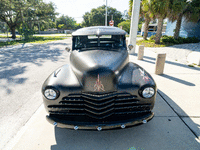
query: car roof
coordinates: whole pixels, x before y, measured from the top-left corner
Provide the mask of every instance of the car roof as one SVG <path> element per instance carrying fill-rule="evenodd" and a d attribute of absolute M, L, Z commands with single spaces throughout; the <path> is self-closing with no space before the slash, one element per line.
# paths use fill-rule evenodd
<path fill-rule="evenodd" d="M 72 33 L 72 36 L 85 35 L 125 35 L 126 33 L 125 31 L 117 27 L 105 26 L 91 26 L 93 27 L 88 27 L 79 29 Z"/>

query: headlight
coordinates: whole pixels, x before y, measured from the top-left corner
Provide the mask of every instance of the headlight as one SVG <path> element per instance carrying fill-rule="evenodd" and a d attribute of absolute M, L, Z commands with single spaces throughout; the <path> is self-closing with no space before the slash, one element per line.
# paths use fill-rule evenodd
<path fill-rule="evenodd" d="M 149 98 L 154 97 L 152 96 L 156 93 L 155 92 L 154 88 L 150 87 L 148 87 L 144 88 L 144 90 L 142 92 L 142 96 L 145 98 Z"/>
<path fill-rule="evenodd" d="M 59 94 L 57 90 L 51 88 L 47 88 L 44 92 L 44 95 L 47 99 L 52 100 L 56 100 L 54 99 L 58 98 Z"/>

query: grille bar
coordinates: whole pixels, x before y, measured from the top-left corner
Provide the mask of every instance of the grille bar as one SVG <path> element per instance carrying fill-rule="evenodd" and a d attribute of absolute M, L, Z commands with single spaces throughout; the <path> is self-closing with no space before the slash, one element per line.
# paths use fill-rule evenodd
<path fill-rule="evenodd" d="M 100 93 L 102 94 L 96 93 L 79 93 L 69 94 L 67 97 L 63 97 L 62 101 L 59 102 L 59 105 L 52 105 L 48 106 L 49 110 L 50 113 L 53 114 L 69 116 L 72 115 L 86 115 L 93 118 L 98 119 L 102 119 L 108 117 L 112 115 L 131 114 L 145 113 L 150 112 L 150 104 L 139 104 L 139 99 L 138 101 L 137 96 L 132 95 L 128 93 L 118 93 L 114 92 L 112 93 Z"/>

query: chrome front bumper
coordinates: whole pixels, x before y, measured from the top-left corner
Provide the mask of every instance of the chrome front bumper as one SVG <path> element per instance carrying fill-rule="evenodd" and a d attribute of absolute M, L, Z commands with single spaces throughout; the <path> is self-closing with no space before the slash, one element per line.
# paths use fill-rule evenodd
<path fill-rule="evenodd" d="M 46 118 L 48 122 L 56 126 L 61 128 L 65 128 L 77 130 L 79 129 L 84 130 L 98 130 L 98 131 L 111 129 L 120 128 L 124 128 L 132 126 L 139 124 L 147 123 L 149 121 L 153 118 L 154 114 L 153 112 L 148 115 L 147 115 L 142 118 L 133 119 L 132 121 L 126 121 L 128 122 L 123 121 L 119 123 L 120 122 L 114 123 L 116 122 L 113 122 L 109 124 L 93 124 L 89 125 L 83 124 L 75 124 L 70 122 L 66 123 L 67 122 L 60 119 L 56 119 L 51 117 L 47 115 Z"/>

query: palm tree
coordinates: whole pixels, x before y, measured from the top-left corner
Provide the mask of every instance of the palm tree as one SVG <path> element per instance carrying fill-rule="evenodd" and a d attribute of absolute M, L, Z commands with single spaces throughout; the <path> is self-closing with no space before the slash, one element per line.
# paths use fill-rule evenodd
<path fill-rule="evenodd" d="M 185 16 L 187 21 L 198 22 L 200 19 L 200 0 L 191 0 L 189 3 L 188 9 L 185 10 L 184 16 L 184 18 Z"/>
<path fill-rule="evenodd" d="M 170 0 L 151 0 L 150 7 L 148 8 L 152 9 L 149 11 L 151 12 L 155 15 L 158 20 L 158 24 L 157 29 L 155 41 L 156 44 L 160 44 L 160 39 L 162 35 L 163 21 L 166 17 L 167 16 L 170 2 Z"/>
<path fill-rule="evenodd" d="M 150 4 L 151 0 L 143 0 L 141 1 L 140 10 L 140 17 L 143 17 L 145 21 L 144 28 L 144 32 L 143 39 L 146 40 L 148 35 L 148 29 L 150 21 L 154 18 L 156 17 L 153 15 L 154 14 L 150 12 Z M 128 12 L 131 17 L 132 11 L 133 0 L 129 0 L 129 12 Z"/>
<path fill-rule="evenodd" d="M 176 24 L 176 26 L 174 34 L 174 38 L 177 39 L 178 39 L 179 35 L 179 33 L 181 25 L 183 15 L 186 11 L 187 10 L 189 5 L 188 6 L 189 2 L 186 1 L 188 0 L 172 0 L 170 1 L 169 10 L 168 17 L 171 22 L 177 21 Z"/>
<path fill-rule="evenodd" d="M 155 19 L 155 15 L 151 12 L 151 8 L 150 10 L 151 4 L 150 5 L 151 1 L 152 0 L 143 0 L 141 4 L 142 4 L 141 7 L 141 12 L 143 17 L 145 18 L 144 31 L 143 39 L 146 40 L 148 35 L 149 24 L 151 20 Z"/>
<path fill-rule="evenodd" d="M 186 0 L 174 0 L 170 2 L 169 12 L 168 16 L 170 21 L 175 22 L 173 21 L 177 21 L 176 24 L 176 26 L 174 34 L 174 38 L 177 39 L 178 39 L 181 26 L 183 16 L 184 17 L 186 18 L 186 21 L 198 22 L 200 18 L 200 0 L 194 0 L 190 1 Z"/>

